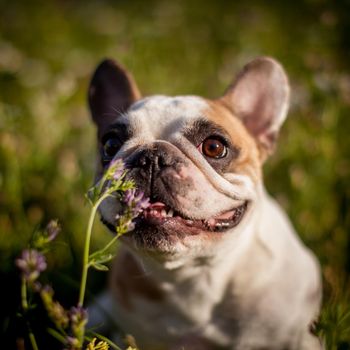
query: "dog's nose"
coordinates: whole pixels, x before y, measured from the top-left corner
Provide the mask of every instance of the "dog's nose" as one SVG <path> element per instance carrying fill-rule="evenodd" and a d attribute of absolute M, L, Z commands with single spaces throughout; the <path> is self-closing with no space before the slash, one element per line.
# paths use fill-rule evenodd
<path fill-rule="evenodd" d="M 165 194 L 168 190 L 164 188 L 164 182 L 169 183 L 174 175 L 185 162 L 184 157 L 181 156 L 181 152 L 174 146 L 165 142 L 156 142 L 153 144 L 137 149 L 124 160 L 129 171 L 130 177 L 134 180 L 138 188 L 140 188 L 145 194 L 145 196 L 150 197 L 153 202 L 161 201 L 164 202 Z"/>
<path fill-rule="evenodd" d="M 172 166 L 174 163 L 174 156 L 169 153 L 166 148 L 158 145 L 152 148 L 144 149 L 139 151 L 127 162 L 129 167 L 134 168 L 139 168 L 145 173 L 151 172 L 155 173 L 161 170 L 166 167 Z"/>

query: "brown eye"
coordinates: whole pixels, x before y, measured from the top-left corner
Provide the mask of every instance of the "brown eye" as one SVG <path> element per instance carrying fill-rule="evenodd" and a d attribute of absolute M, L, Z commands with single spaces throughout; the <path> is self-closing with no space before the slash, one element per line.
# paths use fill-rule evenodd
<path fill-rule="evenodd" d="M 121 143 L 119 139 L 115 137 L 114 137 L 106 140 L 103 147 L 103 158 L 107 159 L 105 160 L 111 159 L 113 158 L 116 153 L 117 153 L 121 146 Z"/>
<path fill-rule="evenodd" d="M 212 158 L 216 158 L 216 159 L 225 157 L 227 153 L 227 148 L 224 143 L 217 138 L 211 137 L 210 137 L 203 141 L 201 145 L 200 149 L 203 154 L 208 157 Z"/>

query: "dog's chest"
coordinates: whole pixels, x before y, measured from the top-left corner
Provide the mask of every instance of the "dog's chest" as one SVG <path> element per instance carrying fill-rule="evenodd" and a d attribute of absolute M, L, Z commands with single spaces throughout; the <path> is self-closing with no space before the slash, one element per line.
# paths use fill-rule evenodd
<path fill-rule="evenodd" d="M 123 266 L 123 269 L 115 270 L 113 290 L 118 303 L 117 322 L 134 335 L 139 342 L 146 344 L 145 348 L 158 344 L 174 343 L 178 340 L 193 336 L 198 337 L 203 337 L 211 343 L 225 344 L 230 342 L 222 326 L 223 318 L 216 317 L 219 306 L 225 297 L 226 284 L 227 278 L 218 272 L 214 274 L 203 269 L 201 274 L 187 269 L 189 275 L 196 274 L 196 278 L 186 278 L 174 281 L 165 281 L 158 283 L 152 275 L 148 276 L 139 270 L 139 266 L 135 265 L 126 253 L 121 259 L 123 263 L 118 262 L 116 266 Z M 234 314 L 233 310 L 226 310 L 227 315 Z M 151 339 L 155 344 L 147 344 Z"/>

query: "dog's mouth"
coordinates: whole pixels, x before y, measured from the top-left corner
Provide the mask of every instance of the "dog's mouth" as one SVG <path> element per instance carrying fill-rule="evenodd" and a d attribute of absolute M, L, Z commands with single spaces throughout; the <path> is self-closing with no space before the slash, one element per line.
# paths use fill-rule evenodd
<path fill-rule="evenodd" d="M 237 207 L 208 219 L 194 219 L 185 217 L 184 215 L 168 206 L 162 202 L 156 202 L 151 204 L 148 208 L 144 210 L 142 214 L 137 218 L 136 222 L 137 226 L 145 224 L 157 225 L 174 224 L 177 226 L 185 226 L 189 228 L 203 231 L 220 232 L 228 230 L 238 225 L 242 219 L 247 208 L 247 202 L 245 202 L 241 205 Z"/>

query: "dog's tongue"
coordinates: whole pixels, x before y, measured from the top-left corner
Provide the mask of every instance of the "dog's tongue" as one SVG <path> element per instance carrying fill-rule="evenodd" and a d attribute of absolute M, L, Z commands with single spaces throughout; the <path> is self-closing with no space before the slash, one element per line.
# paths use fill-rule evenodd
<path fill-rule="evenodd" d="M 235 209 L 234 209 L 230 211 L 229 211 L 215 217 L 215 219 L 224 220 L 224 219 L 228 219 L 232 218 L 233 214 L 235 213 Z"/>
<path fill-rule="evenodd" d="M 205 221 L 206 225 L 210 227 L 215 227 L 218 222 L 218 221 L 223 220 L 228 220 L 232 219 L 232 218 L 235 213 L 236 209 L 226 212 L 222 214 L 209 219 Z"/>
<path fill-rule="evenodd" d="M 162 209 L 166 208 L 166 205 L 164 203 L 160 202 L 154 202 L 156 203 L 151 203 L 148 207 L 148 209 L 153 209 L 155 210 Z"/>

